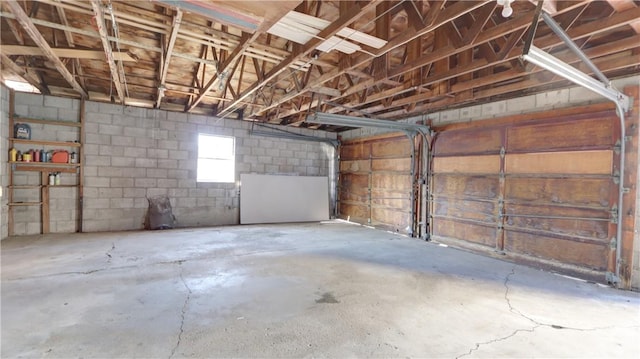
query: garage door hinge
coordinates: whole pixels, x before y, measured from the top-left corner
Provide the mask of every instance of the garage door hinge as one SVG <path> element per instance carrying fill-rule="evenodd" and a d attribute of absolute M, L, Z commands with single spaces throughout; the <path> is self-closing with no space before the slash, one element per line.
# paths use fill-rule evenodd
<path fill-rule="evenodd" d="M 620 182 L 620 175 L 619 171 L 616 170 L 613 175 L 612 178 L 614 184 L 619 184 Z"/>
<path fill-rule="evenodd" d="M 618 210 L 617 205 L 614 205 L 610 211 L 611 215 L 611 223 L 616 224 L 618 223 Z"/>
<path fill-rule="evenodd" d="M 610 249 L 612 250 L 616 249 L 617 243 L 617 242 L 616 238 L 612 238 L 609 245 Z"/>
<path fill-rule="evenodd" d="M 617 140 L 613 148 L 613 149 L 617 156 L 618 154 L 619 156 L 621 149 L 621 141 L 619 140 Z"/>
<path fill-rule="evenodd" d="M 606 272 L 605 278 L 608 283 L 615 284 L 619 283 L 620 281 L 619 277 L 614 274 L 615 273 L 610 272 Z"/>
<path fill-rule="evenodd" d="M 505 147 L 501 147 L 500 152 L 500 157 L 503 158 L 505 157 L 506 153 Z"/>

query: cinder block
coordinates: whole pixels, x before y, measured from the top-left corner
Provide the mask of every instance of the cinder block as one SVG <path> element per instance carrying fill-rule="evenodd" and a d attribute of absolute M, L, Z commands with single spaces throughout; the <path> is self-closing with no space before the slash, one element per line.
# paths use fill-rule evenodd
<path fill-rule="evenodd" d="M 124 147 L 117 146 L 111 146 L 101 145 L 99 151 L 99 155 L 104 156 L 123 156 L 124 154 Z"/>
<path fill-rule="evenodd" d="M 146 109 L 146 117 L 157 120 L 166 120 L 167 118 L 167 111 L 163 110 L 155 109 Z"/>
<path fill-rule="evenodd" d="M 265 173 L 268 174 L 274 174 L 278 173 L 279 167 L 278 165 L 266 165 L 265 168 Z"/>
<path fill-rule="evenodd" d="M 157 196 L 166 196 L 168 193 L 168 189 L 166 188 L 159 188 L 155 187 L 157 188 L 147 188 L 147 197 L 150 198 Z"/>
<path fill-rule="evenodd" d="M 56 224 L 56 229 L 54 233 L 72 233 L 76 232 L 76 224 L 75 220 L 67 220 L 65 221 L 57 221 Z"/>
<path fill-rule="evenodd" d="M 146 189 L 144 188 L 123 188 L 123 197 L 126 198 L 145 197 L 146 193 Z"/>
<path fill-rule="evenodd" d="M 169 169 L 167 173 L 168 178 L 183 179 L 188 179 L 189 177 L 189 171 L 187 170 L 173 169 Z"/>
<path fill-rule="evenodd" d="M 482 107 L 481 105 L 477 105 L 475 106 L 466 107 L 461 109 L 460 110 L 460 120 L 477 120 L 482 118 Z"/>
<path fill-rule="evenodd" d="M 161 121 L 159 125 L 160 129 L 172 131 L 175 131 L 176 129 L 176 123 L 171 121 Z"/>
<path fill-rule="evenodd" d="M 141 195 L 142 198 L 133 198 L 134 203 L 133 208 L 148 208 L 149 204 L 147 199 L 146 198 L 146 190 L 143 189 L 145 193 L 142 197 Z"/>
<path fill-rule="evenodd" d="M 146 138 L 136 137 L 135 140 L 134 145 L 137 147 L 151 148 L 155 148 L 156 146 L 156 140 L 150 138 Z"/>
<path fill-rule="evenodd" d="M 185 170 L 196 171 L 197 167 L 197 163 L 196 160 L 189 160 L 185 161 L 179 161 L 178 164 L 178 168 L 181 169 Z"/>
<path fill-rule="evenodd" d="M 192 208 L 196 207 L 196 198 L 187 198 L 183 197 L 181 198 L 176 198 L 176 207 Z"/>
<path fill-rule="evenodd" d="M 60 109 L 59 107 L 58 112 L 58 120 L 62 121 L 77 122 L 79 117 L 79 114 L 77 109 Z"/>
<path fill-rule="evenodd" d="M 127 208 L 134 208 L 134 203 L 132 198 L 111 198 L 110 201 L 110 208 L 118 208 L 122 209 Z"/>
<path fill-rule="evenodd" d="M 552 91 L 544 93 L 536 94 L 536 108 L 540 109 L 543 108 L 554 107 L 560 105 L 567 105 L 569 102 L 569 90 L 567 89 L 556 91 Z"/>
<path fill-rule="evenodd" d="M 203 115 L 189 114 L 188 117 L 188 122 L 196 124 L 206 125 L 207 123 L 207 117 Z"/>
<path fill-rule="evenodd" d="M 181 140 L 179 143 L 179 150 L 197 152 L 198 148 L 198 138 L 195 136 L 190 136 L 185 140 Z"/>
<path fill-rule="evenodd" d="M 95 113 L 89 113 L 85 116 L 87 120 L 87 124 L 93 123 L 96 124 L 112 124 L 112 115 L 107 113 L 101 113 L 97 112 Z"/>
<path fill-rule="evenodd" d="M 176 169 L 178 168 L 178 164 L 177 160 L 167 159 L 159 159 L 158 162 L 158 168 L 171 169 Z"/>
<path fill-rule="evenodd" d="M 96 144 L 86 144 L 83 146 L 84 154 L 87 155 L 99 155 L 100 151 L 100 145 Z"/>
<path fill-rule="evenodd" d="M 131 157 L 111 157 L 111 160 L 112 166 L 117 167 L 134 167 L 135 165 L 135 158 Z"/>
<path fill-rule="evenodd" d="M 109 187 L 110 185 L 110 180 L 109 178 L 99 177 L 91 177 L 85 176 L 84 186 L 89 187 Z"/>
<path fill-rule="evenodd" d="M 157 186 L 160 188 L 173 188 L 178 186 L 178 180 L 176 179 L 169 179 L 165 178 L 161 179 L 159 178 L 157 182 Z"/>
<path fill-rule="evenodd" d="M 286 164 L 289 165 L 294 166 L 298 166 L 300 163 L 300 159 L 296 158 L 288 157 L 286 160 Z"/>
<path fill-rule="evenodd" d="M 316 176 L 320 175 L 320 170 L 318 167 L 310 166 L 309 165 L 306 170 L 307 175 L 312 176 Z"/>
<path fill-rule="evenodd" d="M 144 128 L 130 127 L 130 125 L 125 127 L 124 126 L 122 134 L 129 137 L 135 137 L 133 138 L 140 137 L 150 137 L 150 132 L 149 130 Z"/>
<path fill-rule="evenodd" d="M 111 164 L 111 158 L 106 156 L 85 155 L 85 159 L 86 165 L 97 166 L 110 166 Z"/>
<path fill-rule="evenodd" d="M 216 199 L 214 198 L 203 197 L 199 197 L 197 198 L 196 199 L 196 206 L 199 207 L 215 207 L 216 203 Z"/>
<path fill-rule="evenodd" d="M 107 135 L 102 135 L 90 133 L 85 134 L 85 142 L 89 144 L 105 144 L 107 145 L 111 143 L 111 136 Z"/>
<path fill-rule="evenodd" d="M 208 193 L 208 189 L 204 188 L 193 188 L 189 189 L 189 197 L 196 197 L 194 198 L 203 197 L 207 197 Z"/>
<path fill-rule="evenodd" d="M 529 95 L 531 96 L 526 96 L 514 99 L 506 100 L 506 111 L 510 113 L 524 113 L 532 111 L 536 109 L 536 95 Z"/>
<path fill-rule="evenodd" d="M 178 141 L 174 140 L 159 140 L 158 143 L 158 148 L 161 149 L 174 150 L 178 150 Z"/>
<path fill-rule="evenodd" d="M 148 158 L 167 159 L 168 157 L 168 150 L 164 149 L 160 149 L 148 148 L 147 151 L 147 156 Z"/>
<path fill-rule="evenodd" d="M 144 117 L 146 114 L 146 109 L 139 107 L 129 106 L 125 106 L 123 111 L 124 115 L 132 117 Z"/>
<path fill-rule="evenodd" d="M 180 188 L 195 188 L 196 186 L 196 180 L 192 178 L 188 178 L 184 179 L 179 179 L 178 186 Z"/>
<path fill-rule="evenodd" d="M 115 135 L 113 136 L 109 136 L 111 139 L 111 144 L 115 146 L 127 146 L 132 147 L 136 145 L 136 138 L 127 136 L 123 136 Z"/>
<path fill-rule="evenodd" d="M 157 185 L 157 179 L 153 178 L 136 178 L 135 181 L 135 187 L 142 188 L 147 188 L 156 187 Z"/>
<path fill-rule="evenodd" d="M 139 168 L 156 168 L 157 166 L 157 161 L 156 159 L 146 158 L 135 158 L 135 166 Z"/>
<path fill-rule="evenodd" d="M 248 129 L 238 128 L 233 130 L 233 136 L 237 138 L 244 138 L 248 136 Z"/>
<path fill-rule="evenodd" d="M 179 112 L 175 112 L 169 111 L 171 112 L 167 112 L 167 120 L 171 121 L 180 122 L 186 122 L 188 118 L 188 114 Z"/>
<path fill-rule="evenodd" d="M 256 164 L 251 164 L 251 171 L 253 172 L 260 173 L 264 173 L 265 171 L 265 165 L 260 163 Z"/>
<path fill-rule="evenodd" d="M 73 107 L 72 100 L 69 98 L 58 97 L 45 95 L 44 98 L 44 106 L 47 107 L 52 107 L 66 109 L 72 109 Z"/>
<path fill-rule="evenodd" d="M 98 167 L 96 166 L 84 166 L 84 176 L 97 176 L 98 174 Z"/>
<path fill-rule="evenodd" d="M 147 150 L 146 148 L 134 147 L 124 147 L 124 153 L 123 155 L 127 157 L 131 157 L 146 158 L 147 156 Z"/>
<path fill-rule="evenodd" d="M 259 162 L 258 163 L 265 165 L 269 165 L 273 163 L 273 158 L 269 156 L 259 156 L 258 159 Z"/>
<path fill-rule="evenodd" d="M 124 113 L 124 107 L 123 105 L 119 105 L 106 103 L 99 103 L 99 113 L 113 114 L 118 115 L 123 115 Z"/>
<path fill-rule="evenodd" d="M 44 96 L 36 94 L 33 94 L 21 92 L 15 92 L 15 103 L 17 104 L 33 106 L 43 106 L 44 102 Z"/>
<path fill-rule="evenodd" d="M 162 178 L 166 179 L 167 177 L 167 169 L 152 168 L 148 168 L 147 171 L 147 177 L 150 178 Z"/>
<path fill-rule="evenodd" d="M 99 188 L 98 191 L 98 196 L 101 198 L 122 198 L 123 196 L 123 189 L 121 188 Z"/>
<path fill-rule="evenodd" d="M 110 183 L 111 187 L 122 187 L 124 188 L 129 187 L 133 187 L 134 185 L 134 179 L 132 178 L 123 178 L 113 177 L 115 178 L 111 178 Z M 126 194 L 125 197 L 127 197 Z"/>
<path fill-rule="evenodd" d="M 573 104 L 588 102 L 599 102 L 606 101 L 602 96 L 597 94 L 594 92 L 583 87 L 574 87 L 569 89 L 569 102 Z"/>
<path fill-rule="evenodd" d="M 28 115 L 29 117 L 39 119 L 57 119 L 58 117 L 57 108 L 37 106 L 29 106 Z"/>
<path fill-rule="evenodd" d="M 88 197 L 84 199 L 83 203 L 83 207 L 89 209 L 98 209 L 109 208 L 110 200 L 109 198 L 88 198 Z"/>
<path fill-rule="evenodd" d="M 170 188 L 168 192 L 168 196 L 171 198 L 183 198 L 188 196 L 189 190 L 185 188 Z"/>

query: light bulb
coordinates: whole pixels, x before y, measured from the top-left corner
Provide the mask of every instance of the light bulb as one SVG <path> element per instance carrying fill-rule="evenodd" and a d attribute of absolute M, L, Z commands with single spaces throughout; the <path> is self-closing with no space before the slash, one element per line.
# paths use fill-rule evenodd
<path fill-rule="evenodd" d="M 504 7 L 501 14 L 502 14 L 502 16 L 506 18 L 507 17 L 511 16 L 513 14 L 513 10 L 510 5 L 509 3 L 505 3 Z"/>

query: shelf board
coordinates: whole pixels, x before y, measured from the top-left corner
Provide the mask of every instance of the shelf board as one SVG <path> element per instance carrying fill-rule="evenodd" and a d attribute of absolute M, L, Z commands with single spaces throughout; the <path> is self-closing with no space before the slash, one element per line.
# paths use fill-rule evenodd
<path fill-rule="evenodd" d="M 15 185 L 11 186 L 7 186 L 9 187 L 7 188 L 19 190 L 20 189 L 29 189 L 40 188 L 43 186 L 41 185 Z"/>
<path fill-rule="evenodd" d="M 47 185 L 44 187 L 53 188 L 67 188 L 76 187 L 79 185 Z"/>
<path fill-rule="evenodd" d="M 33 140 L 10 138 L 9 140 L 13 142 L 13 143 L 22 144 L 43 145 L 47 146 L 70 147 L 81 147 L 81 143 L 73 142 L 53 141 Z"/>
<path fill-rule="evenodd" d="M 79 163 L 74 164 L 62 163 L 40 162 L 8 162 L 12 165 L 15 165 L 14 171 L 28 171 L 49 172 L 53 172 L 76 173 L 77 169 L 80 165 Z"/>
<path fill-rule="evenodd" d="M 49 125 L 64 126 L 75 127 L 79 128 L 83 125 L 79 122 L 66 121 L 50 120 L 38 119 L 19 117 L 14 117 L 13 122 L 16 123 L 27 123 L 42 124 Z"/>
<path fill-rule="evenodd" d="M 38 206 L 42 204 L 42 202 L 15 202 L 11 203 L 8 203 L 9 206 L 34 206 L 38 205 Z"/>

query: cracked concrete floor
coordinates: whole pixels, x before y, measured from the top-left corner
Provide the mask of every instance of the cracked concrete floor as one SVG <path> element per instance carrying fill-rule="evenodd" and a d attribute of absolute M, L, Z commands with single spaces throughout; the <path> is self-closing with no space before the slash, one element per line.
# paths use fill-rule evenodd
<path fill-rule="evenodd" d="M 14 238 L 2 241 L 1 357 L 386 357 L 638 357 L 640 353 L 640 295 L 577 281 L 535 269 L 358 226 L 333 222 L 320 224 L 242 226 L 146 232 L 62 235 Z"/>

